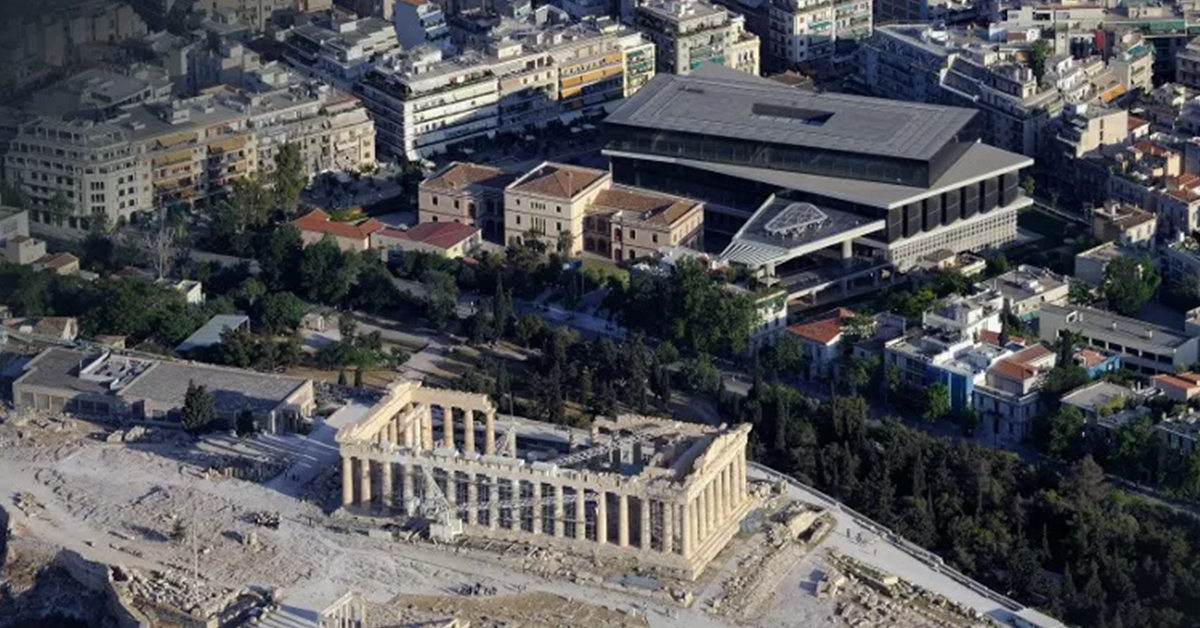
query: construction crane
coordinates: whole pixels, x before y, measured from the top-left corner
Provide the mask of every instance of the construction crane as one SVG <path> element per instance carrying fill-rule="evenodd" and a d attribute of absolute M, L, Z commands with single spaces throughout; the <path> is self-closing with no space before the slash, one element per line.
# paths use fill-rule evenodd
<path fill-rule="evenodd" d="M 506 428 L 496 448 L 496 455 L 506 455 L 512 457 L 517 456 L 517 429 L 515 417 L 510 415 L 506 424 Z"/>
<path fill-rule="evenodd" d="M 676 426 L 672 425 L 656 425 L 638 430 L 629 435 L 611 440 L 600 445 L 574 452 L 551 461 L 561 467 L 570 467 L 591 459 L 631 445 L 649 441 L 663 434 L 669 433 L 677 430 Z"/>
<path fill-rule="evenodd" d="M 431 521 L 430 536 L 436 540 L 449 541 L 462 534 L 462 522 L 455 515 L 455 509 L 449 502 L 435 480 L 432 470 L 429 466 L 423 466 L 425 481 L 425 492 L 426 499 L 423 503 L 423 515 Z"/>

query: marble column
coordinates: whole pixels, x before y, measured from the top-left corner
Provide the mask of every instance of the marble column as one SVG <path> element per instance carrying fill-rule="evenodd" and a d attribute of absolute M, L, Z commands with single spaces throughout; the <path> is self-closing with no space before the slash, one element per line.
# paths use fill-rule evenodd
<path fill-rule="evenodd" d="M 499 482 L 496 476 L 489 477 L 489 498 L 488 505 L 489 519 L 488 524 L 491 530 L 498 530 L 499 512 L 498 504 L 499 502 Z"/>
<path fill-rule="evenodd" d="M 697 545 L 702 542 L 707 535 L 707 518 L 706 514 L 707 506 L 707 492 L 704 490 L 700 490 L 697 495 L 694 504 L 694 515 L 696 524 L 695 529 Z"/>
<path fill-rule="evenodd" d="M 596 539 L 599 544 L 608 544 L 607 515 L 607 493 L 604 491 L 597 491 L 596 526 Z"/>
<path fill-rule="evenodd" d="M 490 455 L 495 454 L 495 411 L 488 411 L 486 415 L 485 424 L 485 449 L 484 453 Z"/>
<path fill-rule="evenodd" d="M 353 474 L 354 458 L 349 456 L 343 456 L 342 461 L 342 503 L 344 508 L 353 505 L 354 501 L 354 483 Z"/>
<path fill-rule="evenodd" d="M 674 535 L 675 529 L 674 516 L 677 505 L 667 502 L 662 505 L 662 512 L 663 520 L 661 546 L 663 552 L 669 554 L 674 552 Z"/>
<path fill-rule="evenodd" d="M 531 533 L 538 536 L 544 532 L 544 510 L 542 502 L 542 485 L 540 480 L 535 480 L 532 484 L 531 502 L 532 504 L 532 518 Z"/>
<path fill-rule="evenodd" d="M 402 487 L 402 497 L 405 515 L 412 516 L 415 514 L 416 502 L 414 494 L 414 487 L 413 468 L 407 464 L 401 464 L 400 468 Z"/>
<path fill-rule="evenodd" d="M 454 414 L 454 407 L 443 406 L 442 416 L 443 416 L 443 441 L 444 446 L 450 449 L 455 449 Z"/>
<path fill-rule="evenodd" d="M 463 453 L 468 454 L 475 452 L 475 433 L 474 410 L 468 409 L 464 409 L 464 438 Z"/>
<path fill-rule="evenodd" d="M 715 488 L 718 494 L 718 508 L 716 514 L 716 522 L 724 521 L 728 510 L 730 501 L 728 498 L 728 467 L 722 468 L 718 475 Z"/>
<path fill-rule="evenodd" d="M 430 450 L 434 447 L 433 443 L 434 439 L 432 417 L 432 408 L 428 405 L 423 406 L 422 424 L 422 435 L 423 439 L 422 446 L 423 449 Z"/>
<path fill-rule="evenodd" d="M 385 443 L 389 444 L 395 442 L 395 426 L 394 421 L 389 420 L 389 421 L 381 431 L 385 437 Z"/>
<path fill-rule="evenodd" d="M 628 547 L 629 543 L 628 497 L 623 493 L 617 495 L 618 515 L 618 547 Z"/>
<path fill-rule="evenodd" d="M 360 506 L 366 507 L 370 507 L 372 499 L 371 484 L 371 460 L 362 457 L 359 462 L 360 498 Z"/>
<path fill-rule="evenodd" d="M 384 461 L 379 463 L 381 478 L 381 502 L 385 511 L 390 511 L 393 505 L 393 472 L 392 463 Z"/>
<path fill-rule="evenodd" d="M 516 531 L 521 531 L 522 527 L 523 507 L 519 505 L 521 498 L 520 479 L 514 479 L 510 481 L 511 483 L 511 500 L 514 505 L 510 508 L 512 515 L 511 530 Z"/>
<path fill-rule="evenodd" d="M 576 497 L 575 502 L 575 540 L 586 540 L 586 491 L 581 487 L 576 489 L 575 494 Z"/>
<path fill-rule="evenodd" d="M 477 525 L 479 505 L 478 507 L 478 479 L 476 475 L 472 473 L 467 473 L 468 484 L 467 485 L 467 504 L 469 508 L 467 511 L 467 525 Z"/>
<path fill-rule="evenodd" d="M 683 557 L 688 558 L 692 555 L 694 525 L 692 516 L 693 512 L 692 503 L 685 501 L 681 508 L 681 553 Z"/>
<path fill-rule="evenodd" d="M 564 488 L 560 485 L 553 485 L 554 497 L 554 510 L 553 533 L 554 537 L 559 538 L 564 537 L 564 519 L 565 515 L 564 508 Z"/>
<path fill-rule="evenodd" d="M 640 535 L 639 548 L 646 550 L 652 550 L 653 546 L 652 541 L 651 518 L 651 513 L 653 501 L 644 497 L 639 500 L 640 504 Z"/>

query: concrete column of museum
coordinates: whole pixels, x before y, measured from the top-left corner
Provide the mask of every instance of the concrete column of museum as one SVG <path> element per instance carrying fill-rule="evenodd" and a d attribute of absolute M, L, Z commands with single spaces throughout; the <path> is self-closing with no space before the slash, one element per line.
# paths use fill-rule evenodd
<path fill-rule="evenodd" d="M 629 543 L 629 528 L 628 505 L 628 499 L 627 495 L 623 493 L 617 494 L 618 516 L 618 547 L 628 547 Z"/>
<path fill-rule="evenodd" d="M 342 503 L 344 508 L 353 505 L 354 501 L 354 480 L 353 476 L 354 458 L 350 456 L 342 456 Z"/>
<path fill-rule="evenodd" d="M 443 424 L 443 436 L 444 446 L 450 449 L 455 449 L 454 415 L 454 407 L 450 406 L 442 406 Z"/>
<path fill-rule="evenodd" d="M 372 498 L 371 487 L 371 461 L 367 458 L 360 458 L 359 469 L 360 491 L 360 505 L 364 507 L 370 507 Z"/>
<path fill-rule="evenodd" d="M 463 453 L 469 454 L 475 452 L 475 433 L 474 410 L 470 409 L 464 409 L 464 438 Z"/>
<path fill-rule="evenodd" d="M 674 552 L 674 536 L 675 528 L 674 515 L 677 507 L 674 503 L 666 502 L 662 504 L 663 521 L 661 547 L 663 552 L 669 554 Z"/>
<path fill-rule="evenodd" d="M 412 516 L 415 512 L 416 502 L 414 496 L 414 486 L 413 469 L 411 465 L 403 463 L 400 468 L 402 487 L 402 496 L 404 511 L 408 516 Z"/>
<path fill-rule="evenodd" d="M 640 523 L 639 548 L 646 550 L 653 550 L 651 524 L 651 518 L 652 500 L 643 497 L 639 500 L 640 506 Z"/>
<path fill-rule="evenodd" d="M 381 485 L 381 502 L 385 511 L 391 509 L 393 505 L 393 466 L 391 462 L 387 461 L 380 462 Z"/>
<path fill-rule="evenodd" d="M 498 504 L 499 500 L 499 478 L 493 475 L 489 477 L 489 500 L 488 504 L 489 518 L 488 524 L 490 530 L 498 530 L 499 510 Z"/>
<path fill-rule="evenodd" d="M 485 424 L 485 448 L 484 453 L 490 455 L 495 454 L 495 410 L 489 410 L 486 415 Z"/>
<path fill-rule="evenodd" d="M 564 505 L 564 489 L 562 485 L 553 485 L 554 497 L 554 510 L 553 531 L 554 537 L 559 538 L 564 537 L 564 520 L 565 516 Z"/>
<path fill-rule="evenodd" d="M 681 555 L 686 558 L 690 557 L 692 553 L 694 528 L 692 513 L 693 513 L 693 502 L 685 498 L 681 508 L 681 516 L 680 520 L 681 534 Z"/>
<path fill-rule="evenodd" d="M 544 529 L 544 510 L 542 504 L 542 485 L 540 479 L 535 479 L 532 483 L 531 503 L 532 505 L 532 534 L 539 535 L 543 533 Z"/>
<path fill-rule="evenodd" d="M 599 544 L 608 544 L 607 515 L 607 492 L 603 491 L 597 491 L 596 528 L 596 539 Z"/>
<path fill-rule="evenodd" d="M 576 521 L 575 536 L 576 540 L 586 540 L 586 492 L 584 488 L 578 487 L 575 492 L 576 497 L 575 502 L 575 517 Z"/>
<path fill-rule="evenodd" d="M 519 503 L 521 499 L 520 479 L 511 479 L 511 497 L 510 501 L 513 505 L 510 509 L 512 513 L 512 526 L 510 529 L 514 531 L 521 531 L 523 511 L 523 507 Z"/>
<path fill-rule="evenodd" d="M 477 525 L 478 519 L 478 488 L 477 483 L 478 479 L 476 475 L 468 472 L 466 475 L 468 481 L 467 488 L 467 504 L 469 508 L 467 511 L 467 525 Z"/>

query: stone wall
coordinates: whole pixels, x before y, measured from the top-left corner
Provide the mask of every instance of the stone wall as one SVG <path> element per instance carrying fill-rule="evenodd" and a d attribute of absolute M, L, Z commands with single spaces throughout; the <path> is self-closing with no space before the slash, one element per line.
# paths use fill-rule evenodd
<path fill-rule="evenodd" d="M 55 556 L 54 563 L 65 571 L 87 589 L 101 593 L 106 597 L 108 614 L 120 628 L 152 628 L 152 623 L 147 617 L 134 607 L 132 603 L 124 598 L 113 578 L 113 570 L 107 565 L 89 560 L 71 550 L 62 550 Z"/>

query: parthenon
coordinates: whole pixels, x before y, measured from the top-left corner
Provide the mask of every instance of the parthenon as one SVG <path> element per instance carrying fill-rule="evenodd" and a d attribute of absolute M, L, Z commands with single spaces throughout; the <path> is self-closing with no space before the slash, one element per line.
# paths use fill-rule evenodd
<path fill-rule="evenodd" d="M 623 415 L 613 419 L 598 418 L 590 430 L 559 439 L 557 448 L 546 446 L 567 429 L 513 417 L 500 417 L 488 396 L 426 387 L 419 382 L 394 383 L 386 396 L 354 424 L 344 427 L 337 436 L 342 462 L 343 510 L 357 516 L 429 518 L 432 532 L 448 535 L 462 534 L 526 542 L 584 554 L 620 556 L 691 579 L 697 577 L 735 533 L 754 503 L 747 491 L 745 456 L 750 426 L 709 426 L 636 415 Z M 497 441 L 497 422 L 507 425 Z"/>

